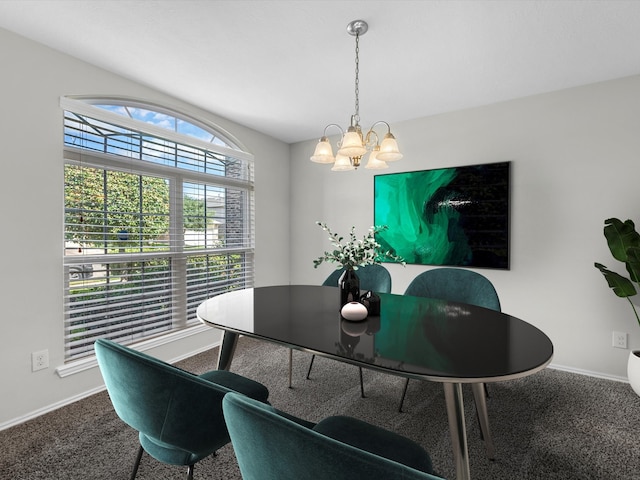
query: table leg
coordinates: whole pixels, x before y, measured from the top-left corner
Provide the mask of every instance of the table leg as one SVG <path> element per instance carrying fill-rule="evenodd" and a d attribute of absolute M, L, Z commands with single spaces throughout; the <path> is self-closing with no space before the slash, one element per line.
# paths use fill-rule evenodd
<path fill-rule="evenodd" d="M 449 424 L 456 470 L 456 480 L 470 480 L 470 468 L 469 463 L 463 400 L 462 391 L 462 385 L 458 383 L 443 383 Z"/>
<path fill-rule="evenodd" d="M 229 370 L 230 368 L 234 353 L 236 348 L 237 342 L 239 335 L 235 333 L 227 331 L 223 331 L 222 342 L 219 348 L 219 353 L 217 365 L 217 370 Z"/>
<path fill-rule="evenodd" d="M 474 383 L 472 386 L 480 427 L 485 445 L 487 456 L 489 460 L 495 460 L 495 451 L 491 435 L 489 424 L 486 400 L 485 384 L 481 383 Z"/>

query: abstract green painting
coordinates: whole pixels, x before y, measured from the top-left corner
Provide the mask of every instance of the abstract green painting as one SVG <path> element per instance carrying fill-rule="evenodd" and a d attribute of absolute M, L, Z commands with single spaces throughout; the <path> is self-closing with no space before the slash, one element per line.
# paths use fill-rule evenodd
<path fill-rule="evenodd" d="M 502 269 L 509 269 L 509 222 L 510 162 L 495 163 L 380 175 L 374 176 L 374 225 L 388 225 L 388 229 L 377 234 L 376 238 L 383 248 L 395 253 L 411 264 L 461 266 Z"/>

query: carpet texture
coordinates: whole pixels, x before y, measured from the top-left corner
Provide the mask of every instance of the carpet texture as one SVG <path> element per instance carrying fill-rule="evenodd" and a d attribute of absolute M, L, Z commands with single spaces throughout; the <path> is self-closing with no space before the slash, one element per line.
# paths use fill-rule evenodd
<path fill-rule="evenodd" d="M 561 480 L 640 480 L 640 399 L 627 384 L 547 369 L 527 378 L 489 385 L 488 409 L 497 455 L 496 461 L 487 461 L 480 437 L 470 388 L 464 388 L 471 471 L 473 480 Z M 396 412 L 404 383 L 402 378 L 364 369 L 366 399 L 360 397 L 357 367 L 317 357 L 310 380 L 304 379 L 311 355 L 294 351 L 294 389 L 287 388 L 288 352 L 286 348 L 242 337 L 239 342 L 231 370 L 267 385 L 272 405 L 313 422 L 334 414 L 350 415 L 397 432 L 418 442 L 430 452 L 437 472 L 452 480 L 455 476 L 442 385 L 414 380 L 409 386 L 403 414 Z M 25 423 L 0 432 L 0 480 L 128 479 L 138 446 L 136 433 L 119 421 L 105 391 Z M 227 445 L 216 455 L 196 464 L 195 479 L 233 480 L 241 479 L 231 445 Z M 182 467 L 164 465 L 144 455 L 137 479 L 183 479 L 186 475 Z M 217 357 L 217 348 L 178 363 L 180 367 L 199 374 L 212 368 Z"/>

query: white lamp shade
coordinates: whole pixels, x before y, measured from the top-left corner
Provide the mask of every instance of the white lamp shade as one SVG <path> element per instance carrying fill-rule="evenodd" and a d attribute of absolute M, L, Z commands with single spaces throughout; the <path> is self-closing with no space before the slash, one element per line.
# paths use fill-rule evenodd
<path fill-rule="evenodd" d="M 338 154 L 336 157 L 335 163 L 331 170 L 334 171 L 341 171 L 354 170 L 355 168 L 351 163 L 349 157 Z"/>
<path fill-rule="evenodd" d="M 322 137 L 316 146 L 314 153 L 309 159 L 314 162 L 326 164 L 335 162 L 331 145 L 326 137 Z"/>
<path fill-rule="evenodd" d="M 380 151 L 377 156 L 377 159 L 385 162 L 394 161 L 400 160 L 403 156 L 399 151 L 396 139 L 394 137 L 391 133 L 387 133 L 385 137 L 380 146 Z"/>
<path fill-rule="evenodd" d="M 366 169 L 384 169 L 389 168 L 386 162 L 379 160 L 377 157 L 379 150 L 373 150 L 370 154 L 366 165 L 365 166 Z"/>
<path fill-rule="evenodd" d="M 347 131 L 344 135 L 342 140 L 341 147 L 338 151 L 338 155 L 343 155 L 347 157 L 356 157 L 364 155 L 366 153 L 366 149 L 363 145 L 362 139 L 360 135 L 357 131 Z"/>

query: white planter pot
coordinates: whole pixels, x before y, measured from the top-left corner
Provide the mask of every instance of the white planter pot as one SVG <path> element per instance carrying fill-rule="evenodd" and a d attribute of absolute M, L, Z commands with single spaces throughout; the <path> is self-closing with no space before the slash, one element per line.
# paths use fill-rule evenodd
<path fill-rule="evenodd" d="M 631 386 L 636 393 L 640 396 L 640 350 L 630 351 L 627 368 L 628 378 Z"/>

